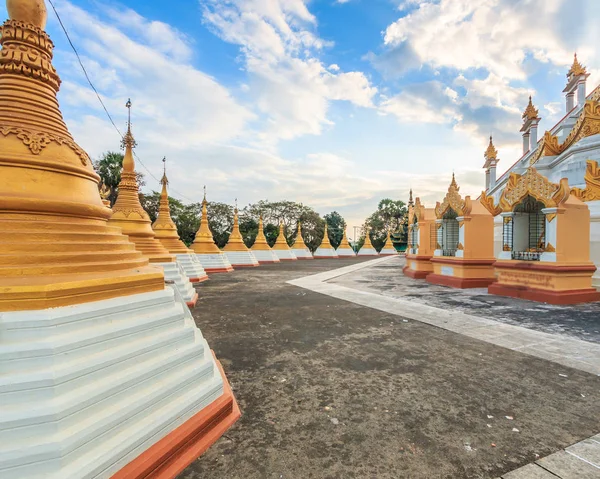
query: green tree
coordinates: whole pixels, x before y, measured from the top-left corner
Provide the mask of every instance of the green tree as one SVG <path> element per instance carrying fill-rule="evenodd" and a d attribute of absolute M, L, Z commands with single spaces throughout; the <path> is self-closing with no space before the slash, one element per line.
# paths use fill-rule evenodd
<path fill-rule="evenodd" d="M 124 156 L 122 153 L 109 151 L 104 153 L 100 159 L 95 161 L 93 166 L 99 176 L 100 176 L 102 184 L 106 186 L 110 192 L 107 198 L 110 202 L 111 208 L 114 204 L 118 195 L 118 188 L 121 178 L 121 173 Z M 136 172 L 137 179 L 139 186 L 145 186 L 144 175 Z"/>
<path fill-rule="evenodd" d="M 370 227 L 371 235 L 371 241 L 374 247 L 379 251 L 384 245 L 388 231 L 395 233 L 402 230 L 404 219 L 407 213 L 406 207 L 404 202 L 400 200 L 394 200 L 387 198 L 381 200 L 376 211 L 367 218 L 363 226 L 363 231 L 361 239 L 359 241 L 359 246 L 363 246 L 366 229 Z"/>
<path fill-rule="evenodd" d="M 331 243 L 334 248 L 338 247 L 343 237 L 343 232 L 346 227 L 346 223 L 344 219 L 337 211 L 334 211 L 324 216 L 324 218 L 327 223 L 328 229 L 328 235 Z"/>

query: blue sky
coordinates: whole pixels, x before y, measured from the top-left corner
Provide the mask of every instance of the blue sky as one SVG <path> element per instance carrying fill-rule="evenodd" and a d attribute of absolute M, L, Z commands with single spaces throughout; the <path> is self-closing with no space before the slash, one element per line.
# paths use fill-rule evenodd
<path fill-rule="evenodd" d="M 336 209 L 346 217 L 350 226 L 359 225 L 383 197 L 407 200 L 409 187 L 430 206 L 442 199 L 453 171 L 464 194 L 478 195 L 483 186 L 483 152 L 492 133 L 501 159 L 499 170 L 503 171 L 520 156 L 520 116 L 530 94 L 540 111 L 542 132 L 564 114 L 562 91 L 575 50 L 590 72 L 588 92 L 600 82 L 600 55 L 594 47 L 598 39 L 594 21 L 600 14 L 600 2 L 593 0 L 224 0 L 128 1 L 54 0 L 91 77 L 120 129 L 125 127 L 127 97 L 131 97 L 138 156 L 156 177 L 160 177 L 162 156 L 167 156 L 172 195 L 181 199 L 199 201 L 205 183 L 211 200 L 246 203 L 261 199 L 302 201 L 323 214 Z M 119 147 L 119 139 L 82 74 L 51 10 L 47 29 L 56 45 L 54 62 L 64 82 L 58 97 L 71 132 L 92 157 Z M 159 189 L 141 164 L 138 169 L 146 174 L 147 189 Z"/>

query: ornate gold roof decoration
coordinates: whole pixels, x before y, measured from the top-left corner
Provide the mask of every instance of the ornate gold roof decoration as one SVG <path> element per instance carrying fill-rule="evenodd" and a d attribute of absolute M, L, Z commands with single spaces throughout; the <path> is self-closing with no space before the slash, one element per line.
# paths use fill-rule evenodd
<path fill-rule="evenodd" d="M 414 213 L 414 218 L 415 218 L 417 222 L 422 218 L 424 217 L 425 209 L 426 208 L 422 205 L 419 197 L 418 196 L 415 200 Z"/>
<path fill-rule="evenodd" d="M 533 97 L 529 96 L 529 102 L 527 106 L 522 115 L 523 120 L 525 121 L 537 119 L 539 114 L 538 109 L 535 108 L 532 103 L 532 98 Z"/>
<path fill-rule="evenodd" d="M 437 218 L 442 219 L 449 209 L 452 209 L 459 217 L 467 215 L 471 212 L 472 206 L 469 195 L 463 200 L 459 193 L 459 187 L 456 182 L 454 172 L 452 175 L 452 180 L 447 193 L 442 203 L 438 202 L 436 203 L 435 212 Z"/>
<path fill-rule="evenodd" d="M 511 173 L 499 201 L 499 205 L 503 212 L 511 212 L 526 196 L 530 196 L 543 203 L 546 208 L 557 207 L 564 203 L 570 197 L 570 189 L 566 178 L 561 179 L 559 184 L 552 183 L 547 178 L 542 175 L 533 167 L 529 167 L 524 175 L 519 175 L 516 173 Z"/>
<path fill-rule="evenodd" d="M 574 61 L 567 74 L 567 77 L 574 75 L 572 76 L 586 75 L 587 71 L 585 66 L 581 65 L 577 58 L 577 54 L 575 52 L 574 57 Z"/>
<path fill-rule="evenodd" d="M 496 160 L 498 152 L 493 143 L 493 139 L 491 135 L 490 134 L 490 139 L 489 144 L 484 154 L 484 158 L 487 160 Z"/>
<path fill-rule="evenodd" d="M 480 203 L 494 216 L 499 215 L 502 211 L 499 205 L 494 205 L 494 201 L 493 196 L 487 196 L 485 191 L 483 191 L 479 199 Z"/>
<path fill-rule="evenodd" d="M 530 159 L 530 165 L 534 164 L 541 158 L 545 156 L 554 156 L 562 153 L 575 143 L 584 138 L 600 133 L 600 101 L 587 100 L 576 122 L 563 143 L 559 145 L 558 137 L 551 134 L 550 132 L 546 131 L 543 138 L 535 152 Z"/>
<path fill-rule="evenodd" d="M 584 177 L 586 185 L 586 189 L 574 188 L 571 189 L 571 193 L 583 202 L 600 200 L 600 168 L 598 162 L 593 160 L 588 160 L 586 163 L 586 172 Z"/>

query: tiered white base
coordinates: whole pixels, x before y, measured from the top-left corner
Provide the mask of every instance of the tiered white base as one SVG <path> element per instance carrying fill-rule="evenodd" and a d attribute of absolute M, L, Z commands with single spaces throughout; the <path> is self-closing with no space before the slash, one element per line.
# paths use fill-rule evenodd
<path fill-rule="evenodd" d="M 373 248 L 365 248 L 363 247 L 358 251 L 357 256 L 378 256 L 378 255 L 377 251 Z"/>
<path fill-rule="evenodd" d="M 176 254 L 176 258 L 178 263 L 184 271 L 185 275 L 189 278 L 191 282 L 201 282 L 209 279 L 202 265 L 197 258 L 195 254 Z"/>
<path fill-rule="evenodd" d="M 180 297 L 168 286 L 160 291 L 40 311 L 4 312 L 0 315 L 2 338 L 0 345 L 0 475 L 4 479 L 61 479 L 108 478 L 165 436 L 223 395 L 224 384 L 208 345 Z"/>
<path fill-rule="evenodd" d="M 384 247 L 379 253 L 380 256 L 388 256 L 397 255 L 398 253 L 396 249 L 392 247 Z"/>
<path fill-rule="evenodd" d="M 288 250 L 273 250 L 275 254 L 276 254 L 280 261 L 297 260 L 297 258 L 294 253 L 291 249 L 286 249 Z"/>
<path fill-rule="evenodd" d="M 301 260 L 308 259 L 314 259 L 312 254 L 308 248 L 292 248 L 292 252 L 293 252 L 297 259 Z"/>
<path fill-rule="evenodd" d="M 280 261 L 278 257 L 273 250 L 269 249 L 270 250 L 251 250 L 257 260 L 260 264 L 279 263 Z"/>
<path fill-rule="evenodd" d="M 224 251 L 225 254 L 233 267 L 250 267 L 259 266 L 259 263 L 256 258 L 252 251 Z"/>
<path fill-rule="evenodd" d="M 356 253 L 350 248 L 339 248 L 336 250 L 336 254 L 340 257 L 355 257 Z"/>
<path fill-rule="evenodd" d="M 160 266 L 164 271 L 165 281 L 172 281 L 177 290 L 185 302 L 190 307 L 194 307 L 198 297 L 197 293 L 193 285 L 187 276 L 186 276 L 181 267 L 176 261 L 171 263 L 154 263 L 151 265 Z"/>
<path fill-rule="evenodd" d="M 316 259 L 335 258 L 339 258 L 336 252 L 332 247 L 328 248 L 324 248 L 318 247 L 313 256 Z"/>
<path fill-rule="evenodd" d="M 210 274 L 215 273 L 229 272 L 233 271 L 233 268 L 227 257 L 224 253 L 219 253 L 215 254 L 196 254 L 196 257 L 201 264 L 205 271 Z"/>

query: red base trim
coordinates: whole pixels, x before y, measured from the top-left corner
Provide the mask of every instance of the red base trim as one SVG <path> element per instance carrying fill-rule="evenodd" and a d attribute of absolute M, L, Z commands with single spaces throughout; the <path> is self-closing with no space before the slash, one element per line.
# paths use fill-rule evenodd
<path fill-rule="evenodd" d="M 493 266 L 497 260 L 493 259 L 488 260 L 476 259 L 468 259 L 452 257 L 432 257 L 430 261 L 434 263 L 453 265 L 481 266 Z"/>
<path fill-rule="evenodd" d="M 476 288 L 484 288 L 495 282 L 495 278 L 465 278 L 434 274 L 436 273 L 431 273 L 426 276 L 426 281 L 434 284 L 452 287 L 461 289 Z"/>
<path fill-rule="evenodd" d="M 298 257 L 295 259 L 300 260 L 311 260 L 315 258 L 311 256 L 312 257 Z"/>
<path fill-rule="evenodd" d="M 428 271 L 423 271 L 413 270 L 407 266 L 406 265 L 403 269 L 403 273 L 404 275 L 414 279 L 425 279 L 432 272 Z"/>
<path fill-rule="evenodd" d="M 206 276 L 195 278 L 189 278 L 190 282 L 194 283 L 198 283 L 203 282 L 209 280 L 209 279 L 208 275 L 204 275 Z"/>
<path fill-rule="evenodd" d="M 224 390 L 223 395 L 148 449 L 122 469 L 112 476 L 112 479 L 173 479 L 190 464 L 200 456 L 227 431 L 239 418 L 241 414 L 228 382 L 224 374 L 221 364 L 217 360 L 217 365 L 222 376 L 224 384 Z"/>
<path fill-rule="evenodd" d="M 493 283 L 488 288 L 488 292 L 492 294 L 523 299 L 557 305 L 577 304 L 580 303 L 600 301 L 600 292 L 593 288 L 587 289 L 560 291 L 552 291 L 536 289 L 523 286 L 515 286 Z"/>
<path fill-rule="evenodd" d="M 337 256 L 313 256 L 314 259 L 338 259 L 341 257 Z"/>
<path fill-rule="evenodd" d="M 204 271 L 210 274 L 221 273 L 227 273 L 232 272 L 234 271 L 233 267 L 227 268 L 206 268 L 205 266 Z"/>
<path fill-rule="evenodd" d="M 370 254 L 363 254 L 357 253 L 356 256 L 359 257 L 373 257 L 384 256 L 388 256 L 388 255 Z"/>
<path fill-rule="evenodd" d="M 280 262 L 283 261 L 295 261 L 299 258 L 280 258 Z"/>
<path fill-rule="evenodd" d="M 187 302 L 186 303 L 189 308 L 192 309 L 195 307 L 198 299 L 198 293 L 196 292 L 193 297 L 191 301 Z"/>
<path fill-rule="evenodd" d="M 396 256 L 399 254 L 397 253 L 380 253 L 379 256 Z"/>
<path fill-rule="evenodd" d="M 258 260 L 259 264 L 275 264 L 280 263 L 280 261 L 276 261 L 268 260 L 264 261 L 262 260 Z"/>
<path fill-rule="evenodd" d="M 499 260 L 494 263 L 494 268 L 506 269 L 510 269 L 542 271 L 569 273 L 589 272 L 593 274 L 597 269 L 594 264 L 572 265 L 557 265 L 550 263 L 543 263 L 532 261 L 504 260 Z"/>
<path fill-rule="evenodd" d="M 231 265 L 235 268 L 244 268 L 253 267 L 257 267 L 261 264 L 233 264 Z"/>

